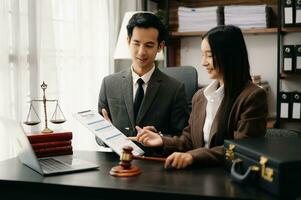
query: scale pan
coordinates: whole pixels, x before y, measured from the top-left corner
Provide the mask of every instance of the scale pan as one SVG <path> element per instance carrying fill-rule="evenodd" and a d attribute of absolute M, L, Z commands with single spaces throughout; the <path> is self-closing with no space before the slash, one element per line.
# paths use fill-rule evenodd
<path fill-rule="evenodd" d="M 60 124 L 65 122 L 67 120 L 63 119 L 59 119 L 55 120 L 51 120 L 49 121 L 55 124 Z"/>
<path fill-rule="evenodd" d="M 36 125 L 40 123 L 39 121 L 25 121 L 24 124 L 31 126 Z"/>

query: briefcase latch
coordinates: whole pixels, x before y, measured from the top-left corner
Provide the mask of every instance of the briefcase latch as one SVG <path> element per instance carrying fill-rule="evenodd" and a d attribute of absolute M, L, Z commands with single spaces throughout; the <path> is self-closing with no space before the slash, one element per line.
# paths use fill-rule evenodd
<path fill-rule="evenodd" d="M 234 153 L 235 145 L 233 144 L 229 144 L 228 148 L 226 149 L 226 153 L 225 154 L 226 160 L 230 160 L 230 161 L 234 160 Z"/>
<path fill-rule="evenodd" d="M 268 167 L 266 167 L 266 163 L 268 162 L 268 158 L 264 156 L 261 156 L 260 159 L 261 170 L 261 174 L 262 178 L 270 182 L 274 181 L 273 180 L 273 169 Z"/>

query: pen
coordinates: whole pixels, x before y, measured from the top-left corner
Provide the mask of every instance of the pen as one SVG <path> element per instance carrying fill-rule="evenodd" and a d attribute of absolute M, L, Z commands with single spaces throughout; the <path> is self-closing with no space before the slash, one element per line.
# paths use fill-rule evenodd
<path fill-rule="evenodd" d="M 157 135 L 163 136 L 162 132 L 160 131 L 156 133 L 159 134 Z"/>
<path fill-rule="evenodd" d="M 145 160 L 156 161 L 165 162 L 166 158 L 160 157 L 155 157 L 141 156 L 137 156 L 139 155 L 135 156 L 133 154 L 133 159 Z"/>
<path fill-rule="evenodd" d="M 86 111 L 81 111 L 77 113 L 79 114 L 81 114 L 92 111 L 90 110 L 84 110 Z"/>
<path fill-rule="evenodd" d="M 132 131 L 136 132 L 136 129 L 134 128 L 128 127 L 123 128 L 128 131 Z"/>

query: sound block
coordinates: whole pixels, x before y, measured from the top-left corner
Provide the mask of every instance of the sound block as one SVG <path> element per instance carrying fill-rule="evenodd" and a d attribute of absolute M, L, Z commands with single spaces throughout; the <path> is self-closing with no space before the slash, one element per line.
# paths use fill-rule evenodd
<path fill-rule="evenodd" d="M 134 165 L 129 168 L 130 169 L 125 169 L 125 168 L 119 165 L 118 166 L 112 167 L 110 171 L 110 175 L 120 177 L 129 177 L 139 175 L 141 172 L 140 168 Z"/>

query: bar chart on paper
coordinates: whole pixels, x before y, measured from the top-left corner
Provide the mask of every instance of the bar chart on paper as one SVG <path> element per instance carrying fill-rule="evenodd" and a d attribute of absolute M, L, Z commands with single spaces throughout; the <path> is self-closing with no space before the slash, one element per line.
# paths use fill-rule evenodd
<path fill-rule="evenodd" d="M 133 155 L 143 155 L 144 151 L 140 148 L 133 142 L 127 138 L 124 134 L 115 127 L 110 122 L 106 120 L 98 113 L 92 110 L 89 110 L 85 111 L 79 112 L 75 114 L 74 115 L 77 120 L 78 120 L 86 127 L 97 137 L 100 139 L 107 145 L 115 151 L 120 156 L 122 152 L 122 148 L 125 146 L 129 146 L 133 147 Z"/>

